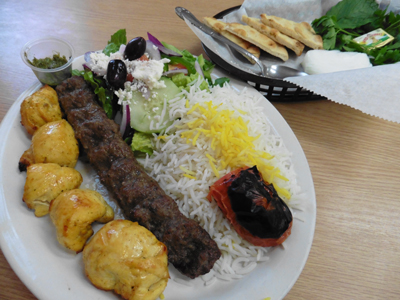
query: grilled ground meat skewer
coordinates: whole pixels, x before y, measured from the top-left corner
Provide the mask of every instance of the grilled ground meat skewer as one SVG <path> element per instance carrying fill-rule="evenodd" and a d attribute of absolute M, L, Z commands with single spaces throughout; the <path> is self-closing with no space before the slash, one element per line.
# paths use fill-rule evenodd
<path fill-rule="evenodd" d="M 193 220 L 185 217 L 179 210 L 174 200 L 165 194 L 156 181 L 149 176 L 136 160 L 131 149 L 122 139 L 119 132 L 119 126 L 113 121 L 107 118 L 105 112 L 96 102 L 96 96 L 81 77 L 75 76 L 65 81 L 56 88 L 60 103 L 66 114 L 68 120 L 74 129 L 76 137 L 81 143 L 88 157 L 91 164 L 96 170 L 102 182 L 115 196 L 127 219 L 137 222 L 148 229 L 161 241 L 167 246 L 169 262 L 173 264 L 180 272 L 191 278 L 208 273 L 221 253 L 216 243 L 202 227 Z"/>

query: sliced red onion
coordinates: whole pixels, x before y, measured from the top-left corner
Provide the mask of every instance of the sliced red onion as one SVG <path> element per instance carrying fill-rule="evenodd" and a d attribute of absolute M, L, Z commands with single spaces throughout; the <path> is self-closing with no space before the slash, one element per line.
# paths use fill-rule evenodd
<path fill-rule="evenodd" d="M 182 55 L 178 53 L 163 46 L 161 42 L 156 38 L 148 32 L 148 37 L 150 41 L 154 43 L 154 45 L 158 47 L 159 50 L 165 54 L 172 56 L 182 56 Z"/>
<path fill-rule="evenodd" d="M 118 124 L 119 125 L 121 124 L 122 116 L 122 111 L 120 110 L 118 110 L 115 115 L 114 120 L 114 122 Z"/>
<path fill-rule="evenodd" d="M 91 69 L 86 63 L 82 65 L 84 69 L 85 70 L 91 70 Z"/>
<path fill-rule="evenodd" d="M 130 125 L 130 112 L 129 105 L 125 104 L 123 104 L 122 111 L 122 118 L 120 126 L 120 132 L 121 136 L 124 136 L 126 130 L 128 130 Z"/>
<path fill-rule="evenodd" d="M 155 44 L 149 40 L 147 40 L 146 43 L 146 48 L 145 52 L 149 55 L 149 58 L 155 60 L 159 60 L 161 59 L 161 55 L 159 50 L 157 46 L 155 46 Z"/>
<path fill-rule="evenodd" d="M 195 68 L 198 74 L 202 76 L 204 79 L 204 74 L 202 69 L 197 59 L 195 62 Z"/>
<path fill-rule="evenodd" d="M 96 51 L 88 51 L 90 52 L 86 52 L 84 55 L 84 59 L 86 62 L 90 62 L 91 60 L 90 55 Z"/>
<path fill-rule="evenodd" d="M 125 139 L 128 136 L 131 131 L 133 131 L 133 130 L 130 125 L 130 106 L 128 105 L 126 105 L 126 127 L 125 132 L 123 136 Z"/>
<path fill-rule="evenodd" d="M 95 65 L 92 61 L 90 57 L 90 56 L 92 53 L 96 53 L 96 51 L 89 51 L 84 54 L 84 57 L 85 63 L 82 65 L 85 70 L 89 70 L 94 71 L 92 70 Z M 99 75 L 105 75 L 105 73 L 103 74 L 99 74 L 102 73 L 98 71 L 94 74 Z"/>
<path fill-rule="evenodd" d="M 161 42 L 155 37 L 148 32 L 147 35 L 148 33 L 148 37 L 150 41 L 154 43 L 157 47 L 159 46 L 163 46 Z"/>
<path fill-rule="evenodd" d="M 175 70 L 170 70 L 166 72 L 165 71 L 162 75 L 164 76 L 171 77 L 176 74 L 182 73 L 186 75 L 188 74 L 188 70 L 186 69 L 173 69 Z"/>
<path fill-rule="evenodd" d="M 128 127 L 130 127 L 130 106 L 128 105 L 126 105 L 126 122 Z"/>
<path fill-rule="evenodd" d="M 143 97 L 147 100 L 148 100 L 151 94 L 150 89 L 147 87 L 143 87 L 145 88 L 140 89 L 140 93 L 141 92 Z"/>
<path fill-rule="evenodd" d="M 122 46 L 121 44 L 118 52 L 122 54 L 123 56 L 126 46 L 127 45 L 122 44 Z"/>

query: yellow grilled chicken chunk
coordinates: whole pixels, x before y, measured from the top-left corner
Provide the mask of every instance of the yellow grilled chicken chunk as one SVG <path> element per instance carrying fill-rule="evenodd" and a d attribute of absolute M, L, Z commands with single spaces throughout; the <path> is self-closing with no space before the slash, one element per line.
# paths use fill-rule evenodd
<path fill-rule="evenodd" d="M 33 134 L 39 128 L 45 124 L 49 122 L 60 120 L 62 119 L 62 115 L 56 91 L 48 85 L 45 85 L 33 94 L 24 99 L 21 105 L 20 109 L 21 119 L 21 123 L 26 129 L 29 134 Z"/>
<path fill-rule="evenodd" d="M 85 247 L 83 251 L 83 257 L 86 275 L 97 288 L 104 290 L 113 290 L 125 299 L 134 300 L 152 300 L 157 299 L 165 289 L 169 277 L 167 255 L 167 249 L 165 245 L 156 239 L 156 237 L 148 230 L 137 223 L 126 220 L 114 220 L 103 226 L 92 238 Z"/>
<path fill-rule="evenodd" d="M 95 191 L 86 189 L 74 189 L 62 193 L 50 203 L 50 216 L 52 221 L 56 228 L 57 235 L 57 239 L 61 245 L 78 253 L 82 251 L 87 240 L 93 234 L 93 230 L 91 224 L 96 221 L 103 223 L 106 223 L 114 219 L 114 211 L 103 198 L 102 195 Z"/>
<path fill-rule="evenodd" d="M 25 185 L 24 187 L 23 200 L 30 209 L 34 209 L 36 217 L 41 217 L 48 214 L 50 202 L 63 192 L 72 189 L 78 188 L 82 182 L 82 177 L 80 173 L 73 168 L 63 167 L 57 164 L 51 163 L 46 164 L 42 163 L 38 164 L 33 164 L 27 168 L 27 175 Z"/>
<path fill-rule="evenodd" d="M 24 152 L 19 162 L 19 167 L 22 172 L 25 168 L 34 163 L 58 163 L 60 166 L 75 167 L 79 154 L 79 150 L 78 143 L 75 137 L 75 134 L 70 124 L 65 120 L 60 120 L 48 123 L 47 123 L 38 129 L 33 136 L 30 148 Z"/>

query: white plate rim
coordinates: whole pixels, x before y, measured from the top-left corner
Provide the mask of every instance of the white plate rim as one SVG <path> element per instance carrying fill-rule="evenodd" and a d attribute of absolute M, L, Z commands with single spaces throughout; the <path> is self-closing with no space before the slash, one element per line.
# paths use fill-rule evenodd
<path fill-rule="evenodd" d="M 53 229 L 49 220 L 36 218 L 26 207 L 22 200 L 21 184 L 23 189 L 25 175 L 11 169 L 14 165 L 17 170 L 19 157 L 25 149 L 11 151 L 9 143 L 21 144 L 21 141 L 13 141 L 14 133 L 20 131 L 26 147 L 26 141 L 30 138 L 23 130 L 19 122 L 19 107 L 24 98 L 38 89 L 42 85 L 38 81 L 19 96 L 8 112 L 0 125 L 0 247 L 9 264 L 20 279 L 37 298 L 43 300 L 62 299 L 87 299 L 87 293 L 97 299 L 112 299 L 117 298 L 113 293 L 98 290 L 92 286 L 81 271 L 77 279 L 73 281 L 68 275 L 71 270 L 71 265 L 81 265 L 78 256 L 66 251 L 57 244 Z M 284 261 L 270 261 L 256 268 L 270 270 L 261 278 L 251 274 L 244 279 L 229 283 L 221 282 L 208 288 L 207 292 L 211 292 L 212 296 L 191 294 L 191 299 L 246 299 L 263 299 L 270 296 L 272 300 L 283 299 L 290 290 L 300 275 L 306 263 L 311 248 L 314 235 L 316 219 L 316 200 L 314 186 L 308 162 L 299 142 L 288 124 L 272 104 L 267 99 L 264 104 L 267 112 L 267 117 L 273 128 L 283 139 L 286 146 L 293 154 L 293 161 L 296 171 L 300 170 L 299 183 L 307 195 L 306 214 L 307 219 L 302 222 L 295 219 L 292 234 L 285 243 L 291 247 L 291 240 L 296 240 L 295 245 L 300 246 L 300 252 L 294 257 L 286 257 Z M 50 236 L 55 242 L 50 242 L 48 251 L 55 257 L 45 257 L 40 253 L 30 252 L 29 246 L 38 245 L 30 237 L 40 240 Z M 166 299 L 182 299 L 171 289 L 176 283 L 170 280 L 164 294 Z M 245 83 L 231 78 L 231 85 L 239 90 L 246 88 L 258 93 L 255 89 Z M 277 257 L 286 256 L 290 249 L 275 248 L 271 254 Z M 304 239 L 298 243 L 296 235 L 296 227 L 306 226 L 308 232 L 298 233 Z M 21 196 L 19 199 L 10 199 L 10 189 L 16 186 L 20 189 L 16 194 Z M 230 76 L 225 72 L 217 68 L 213 72 L 214 77 Z M 74 60 L 74 68 L 79 68 L 83 61 L 83 55 Z M 15 153 L 16 160 L 6 159 L 5 154 Z M 187 291 L 188 287 L 184 286 L 178 290 L 184 295 L 191 291 Z M 28 224 L 21 225 L 20 219 L 28 218 Z M 14 180 L 9 179 L 10 174 L 18 174 Z M 50 264 L 54 265 L 38 269 L 37 266 Z M 39 227 L 43 232 L 35 232 Z M 28 238 L 26 230 L 31 230 Z M 202 282 L 197 279 L 197 287 Z M 64 273 L 57 272 L 58 269 L 62 269 Z M 258 284 L 254 284 L 254 279 L 258 280 Z M 295 267 L 287 267 L 288 263 Z M 280 280 L 276 281 L 277 273 Z M 69 293 L 64 292 L 66 288 Z"/>

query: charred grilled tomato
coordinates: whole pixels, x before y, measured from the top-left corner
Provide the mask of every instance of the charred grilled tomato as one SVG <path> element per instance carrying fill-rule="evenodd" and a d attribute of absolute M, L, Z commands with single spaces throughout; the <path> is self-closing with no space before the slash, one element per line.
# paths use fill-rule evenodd
<path fill-rule="evenodd" d="M 250 168 L 246 167 L 235 170 L 221 178 L 211 187 L 207 199 L 211 202 L 213 198 L 239 235 L 246 240 L 254 245 L 266 247 L 276 246 L 282 244 L 290 234 L 293 221 L 291 211 L 282 199 L 278 195 L 272 184 L 265 183 L 256 166 Z"/>

